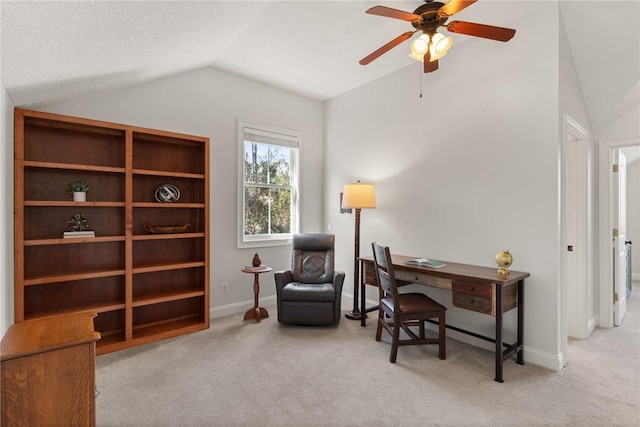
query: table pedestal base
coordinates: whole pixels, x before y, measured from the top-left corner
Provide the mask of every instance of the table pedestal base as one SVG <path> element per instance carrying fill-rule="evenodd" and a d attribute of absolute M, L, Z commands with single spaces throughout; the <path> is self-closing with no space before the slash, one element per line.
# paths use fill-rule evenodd
<path fill-rule="evenodd" d="M 265 308 L 261 307 L 255 307 L 246 311 L 244 315 L 244 319 L 242 320 L 246 320 L 255 319 L 258 323 L 264 318 L 268 318 L 269 316 L 268 312 Z"/>
<path fill-rule="evenodd" d="M 246 312 L 244 316 L 244 320 L 255 319 L 258 324 L 263 318 L 268 318 L 269 314 L 265 308 L 259 307 L 259 291 L 260 287 L 259 282 L 259 274 L 269 272 L 273 269 L 267 266 L 250 267 L 246 266 L 241 270 L 246 273 L 254 273 L 254 306 Z"/>

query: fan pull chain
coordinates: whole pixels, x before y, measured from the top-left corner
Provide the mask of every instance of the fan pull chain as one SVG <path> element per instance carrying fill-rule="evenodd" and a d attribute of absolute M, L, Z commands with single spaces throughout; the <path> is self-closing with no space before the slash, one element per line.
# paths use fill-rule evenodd
<path fill-rule="evenodd" d="M 421 67 L 418 67 L 419 71 L 419 97 L 422 98 L 422 79 L 423 73 Z"/>

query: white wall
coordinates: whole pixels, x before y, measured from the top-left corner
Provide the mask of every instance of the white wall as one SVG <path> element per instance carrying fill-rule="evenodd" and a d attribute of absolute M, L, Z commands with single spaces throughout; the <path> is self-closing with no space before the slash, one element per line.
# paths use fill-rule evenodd
<path fill-rule="evenodd" d="M 596 248 L 595 238 L 597 234 L 595 215 L 597 208 L 597 148 L 577 73 L 573 57 L 563 21 L 560 18 L 559 51 L 559 74 L 560 78 L 559 95 L 560 114 L 569 116 L 589 133 L 587 140 L 578 144 L 586 144 L 587 158 L 587 205 L 586 214 L 587 234 L 584 238 L 585 247 L 576 249 L 576 256 L 582 251 L 586 251 L 586 272 L 584 285 L 586 289 L 582 292 L 575 289 L 569 283 L 565 283 L 564 276 L 562 282 L 565 289 L 560 289 L 560 293 L 563 299 L 561 309 L 568 316 L 576 315 L 577 306 L 583 304 L 586 308 L 586 318 L 579 321 L 585 321 L 584 327 L 578 327 L 572 336 L 585 336 L 584 331 L 590 331 L 595 327 L 597 316 L 597 296 L 596 279 L 597 275 Z M 561 247 L 561 256 L 567 256 L 565 248 L 569 243 L 575 244 L 575 242 L 564 242 Z M 562 164 L 566 166 L 565 146 L 567 142 L 563 141 L 562 158 Z M 560 347 L 564 349 L 567 343 L 565 337 L 561 336 Z M 581 296 L 586 295 L 586 301 L 576 301 L 576 297 Z M 564 201 L 567 195 L 563 193 L 562 197 Z M 584 286 L 581 282 L 577 286 Z"/>
<path fill-rule="evenodd" d="M 13 105 L 4 86 L 0 81 L 0 157 L 1 161 L 0 186 L 0 202 L 3 209 L 0 209 L 0 316 L 0 336 L 2 336 L 13 322 L 14 313 L 13 306 L 14 259 L 13 230 L 13 122 Z"/>
<path fill-rule="evenodd" d="M 378 209 L 362 211 L 362 255 L 370 254 L 372 240 L 387 245 L 398 253 L 495 267 L 494 254 L 501 250 L 510 250 L 514 258 L 513 269 L 532 273 L 525 283 L 525 359 L 558 370 L 559 187 L 558 32 L 558 5 L 549 4 L 533 15 L 512 23 L 518 32 L 512 41 L 497 47 L 487 40 L 473 39 L 454 45 L 437 72 L 423 76 L 423 97 L 419 99 L 419 63 L 413 63 L 404 69 L 330 100 L 325 105 L 327 182 L 326 224 L 338 235 L 338 265 L 351 273 L 353 260 L 353 215 L 339 214 L 339 194 L 344 184 L 359 179 L 376 183 Z M 422 289 L 449 307 L 448 322 L 493 336 L 493 318 L 450 307 L 450 292 Z M 515 325 L 515 309 L 506 316 L 506 325 L 512 332 Z M 346 289 L 352 289 L 352 276 L 348 275 Z M 540 31 L 539 22 L 546 22 L 545 31 Z"/>
<path fill-rule="evenodd" d="M 301 150 L 301 232 L 320 232 L 322 225 L 323 185 L 321 177 L 323 169 L 322 132 L 322 107 L 320 102 L 306 98 L 211 68 L 198 70 L 98 96 L 66 103 L 48 106 L 46 111 L 204 136 L 211 138 L 211 301 L 213 317 L 236 312 L 253 304 L 253 279 L 240 271 L 243 266 L 249 264 L 255 251 L 250 249 L 236 250 L 237 200 L 237 118 L 271 124 L 301 131 L 303 135 Z M 258 248 L 262 261 L 277 270 L 290 267 L 291 246 Z M 261 302 L 276 293 L 272 276 L 266 275 L 261 280 Z M 220 282 L 229 282 L 229 293 L 220 294 Z"/>
<path fill-rule="evenodd" d="M 626 113 L 615 120 L 596 135 L 599 141 L 611 141 L 635 138 L 640 141 L 640 105 L 637 105 Z"/>

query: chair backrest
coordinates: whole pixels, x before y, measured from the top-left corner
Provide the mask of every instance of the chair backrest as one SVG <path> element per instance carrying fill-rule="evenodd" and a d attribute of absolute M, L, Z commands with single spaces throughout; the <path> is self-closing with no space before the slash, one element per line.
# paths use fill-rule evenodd
<path fill-rule="evenodd" d="M 304 283 L 329 283 L 333 281 L 334 269 L 334 252 L 335 236 L 332 234 L 295 234 L 293 238 L 292 271 L 292 279 L 297 282 Z"/>
<path fill-rule="evenodd" d="M 389 247 L 384 247 L 374 242 L 372 244 L 375 271 L 377 280 L 384 293 L 392 296 L 392 298 L 397 299 L 398 292 L 397 291 L 397 285 Z"/>

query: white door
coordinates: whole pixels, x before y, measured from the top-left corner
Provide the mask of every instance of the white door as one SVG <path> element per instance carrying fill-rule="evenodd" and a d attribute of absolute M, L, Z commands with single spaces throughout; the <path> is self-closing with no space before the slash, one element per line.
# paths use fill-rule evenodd
<path fill-rule="evenodd" d="M 566 175 L 566 186 L 564 194 L 565 206 L 564 225 L 565 241 L 565 254 L 564 258 L 565 266 L 567 335 L 574 338 L 585 339 L 590 335 L 588 304 L 591 300 L 587 284 L 587 210 L 587 186 L 588 180 L 587 161 L 587 142 L 583 139 L 574 138 L 567 138 L 565 147 L 566 153 L 566 161 L 565 165 Z"/>
<path fill-rule="evenodd" d="M 613 212 L 612 216 L 614 224 L 613 241 L 613 254 L 614 272 L 613 276 L 614 296 L 614 325 L 618 327 L 621 323 L 626 312 L 626 247 L 625 243 L 626 237 L 626 158 L 620 149 L 616 149 L 614 156 L 617 167 L 617 173 L 614 168 L 612 203 Z"/>

